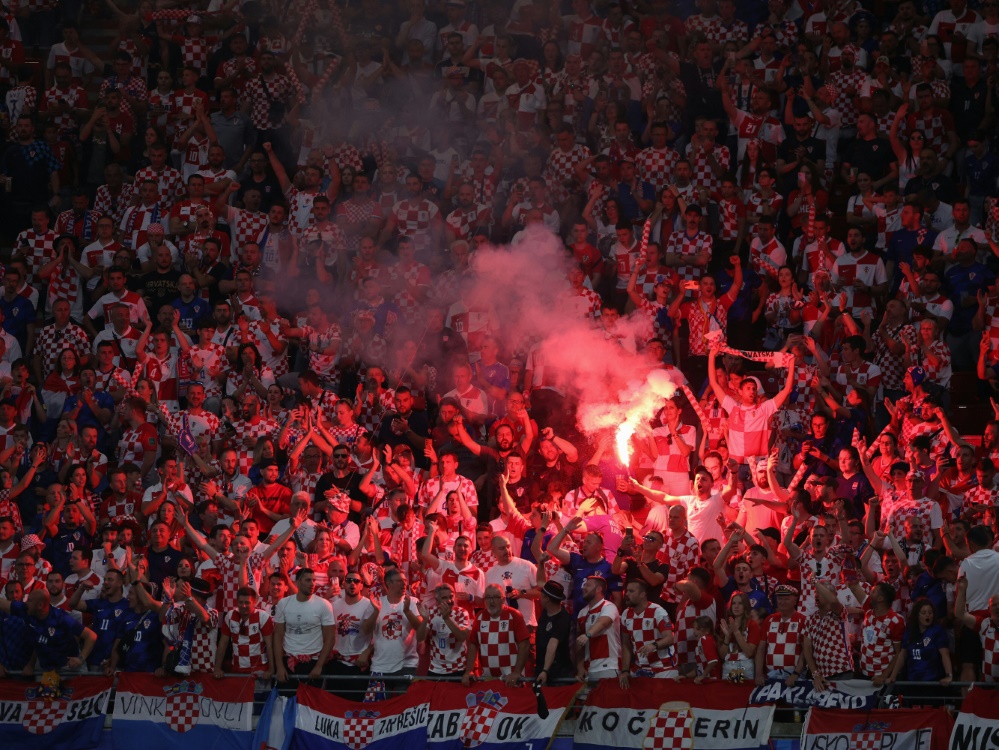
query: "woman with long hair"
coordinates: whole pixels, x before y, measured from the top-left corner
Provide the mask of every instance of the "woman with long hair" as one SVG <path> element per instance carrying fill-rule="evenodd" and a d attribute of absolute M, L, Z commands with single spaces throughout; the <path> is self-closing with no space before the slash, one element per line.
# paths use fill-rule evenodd
<path fill-rule="evenodd" d="M 758 172 L 764 168 L 773 167 L 765 159 L 762 153 L 762 141 L 758 138 L 752 138 L 747 142 L 745 152 L 739 163 L 736 177 L 738 185 L 745 194 L 755 189 L 758 185 Z"/>
<path fill-rule="evenodd" d="M 917 174 L 919 165 L 920 155 L 925 143 L 925 136 L 922 131 L 914 129 L 904 141 L 900 136 L 900 129 L 907 116 L 909 107 L 908 102 L 903 102 L 896 111 L 889 133 L 889 140 L 898 163 L 899 177 L 898 184 L 903 191 L 906 184 Z"/>
<path fill-rule="evenodd" d="M 759 622 L 752 618 L 749 598 L 744 592 L 736 591 L 731 596 L 725 616 L 718 621 L 718 647 L 719 655 L 722 659 L 722 679 L 735 681 L 753 680 L 755 676 L 755 655 L 762 636 Z"/>
<path fill-rule="evenodd" d="M 653 223 L 650 235 L 650 241 L 655 242 L 661 247 L 666 247 L 670 237 L 674 232 L 684 231 L 685 225 L 683 214 L 686 206 L 685 201 L 673 190 L 668 187 L 662 190 L 659 197 L 659 205 L 651 218 Z"/>
<path fill-rule="evenodd" d="M 620 202 L 615 198 L 610 198 L 606 201 L 603 211 L 597 212 L 595 208 L 599 195 L 592 191 L 583 210 L 583 217 L 589 227 L 597 236 L 597 246 L 605 255 L 617 241 L 616 232 L 617 223 L 623 218 L 623 212 Z"/>
<path fill-rule="evenodd" d="M 802 312 L 804 304 L 804 298 L 795 281 L 792 269 L 785 264 L 779 268 L 777 276 L 778 289 L 767 297 L 765 305 L 765 316 L 768 326 L 764 344 L 765 349 L 776 351 L 782 347 L 792 333 L 800 333 L 802 326 Z"/>
<path fill-rule="evenodd" d="M 812 167 L 807 164 L 803 164 L 799 167 L 796 188 L 788 195 L 787 208 L 787 214 L 790 219 L 793 234 L 799 237 L 806 229 L 811 229 L 811 223 L 817 215 L 824 214 L 828 206 L 828 193 L 820 187 L 820 177 Z"/>
<path fill-rule="evenodd" d="M 44 381 L 41 391 L 41 397 L 50 421 L 62 414 L 66 398 L 79 392 L 80 388 L 79 371 L 79 358 L 74 349 L 67 347 L 60 352 L 55 368 Z"/>
<path fill-rule="evenodd" d="M 267 398 L 267 388 L 276 382 L 272 370 L 264 364 L 258 348 L 252 342 L 239 345 L 236 362 L 229 375 L 226 382 L 225 395 L 237 402 L 241 401 L 247 390 L 254 390 L 263 401 Z"/>
<path fill-rule="evenodd" d="M 951 657 L 949 636 L 946 630 L 938 623 L 936 610 L 929 598 L 921 597 L 913 603 L 907 622 L 905 633 L 902 639 L 902 648 L 893 671 L 888 680 L 893 683 L 900 674 L 908 682 L 936 682 L 945 687 L 950 685 L 953 680 L 953 666 Z"/>
<path fill-rule="evenodd" d="M 912 352 L 913 364 L 921 366 L 926 372 L 927 378 L 940 390 L 942 405 L 946 411 L 949 406 L 949 388 L 952 376 L 951 351 L 947 343 L 943 340 L 941 327 L 935 319 L 924 319 L 919 325 L 917 340 L 917 349 Z"/>

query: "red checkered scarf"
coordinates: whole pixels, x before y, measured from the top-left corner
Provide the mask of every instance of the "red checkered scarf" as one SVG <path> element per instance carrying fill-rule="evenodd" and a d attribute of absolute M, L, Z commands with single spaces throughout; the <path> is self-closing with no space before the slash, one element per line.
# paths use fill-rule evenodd
<path fill-rule="evenodd" d="M 293 672 L 298 665 L 308 663 L 317 659 L 318 661 L 319 653 L 308 655 L 297 655 L 285 654 L 286 665 L 289 672 Z"/>
<path fill-rule="evenodd" d="M 418 561 L 417 548 L 417 540 L 422 534 L 418 523 L 411 530 L 407 530 L 400 526 L 393 535 L 391 548 L 393 558 L 399 565 Z"/>
<path fill-rule="evenodd" d="M 153 21 L 163 20 L 164 21 L 185 22 L 188 17 L 195 15 L 202 19 L 220 14 L 214 12 L 198 11 L 188 8 L 175 8 L 156 10 L 148 13 L 143 17 L 146 23 Z"/>

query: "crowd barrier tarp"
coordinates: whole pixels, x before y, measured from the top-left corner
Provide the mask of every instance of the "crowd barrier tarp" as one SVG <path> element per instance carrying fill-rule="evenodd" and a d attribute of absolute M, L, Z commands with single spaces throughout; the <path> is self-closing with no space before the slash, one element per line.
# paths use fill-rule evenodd
<path fill-rule="evenodd" d="M 951 735 L 949 746 L 951 750 L 995 750 L 999 745 L 999 691 L 974 686 L 964 698 Z"/>
<path fill-rule="evenodd" d="M 404 694 L 382 701 L 362 703 L 343 699 L 311 686 L 300 684 L 296 696 L 297 704 L 294 731 L 290 745 L 291 750 L 361 750 L 365 748 L 372 750 L 413 750 L 426 748 L 430 715 L 430 705 L 433 683 L 416 683 Z"/>
<path fill-rule="evenodd" d="M 812 707 L 806 716 L 802 740 L 802 750 L 947 750 L 955 720 L 944 708 L 879 709 L 871 710 L 829 709 Z"/>
<path fill-rule="evenodd" d="M 125 750 L 176 750 L 186 745 L 190 747 L 210 747 L 214 750 L 250 750 L 254 737 L 252 725 L 254 688 L 254 678 L 229 677 L 218 680 L 209 675 L 160 678 L 142 673 L 120 673 L 112 719 L 112 730 L 116 747 Z"/>
<path fill-rule="evenodd" d="M 689 748 L 713 750 L 756 750 L 767 747 L 775 710 L 773 705 L 749 706 L 749 699 L 754 686 L 725 683 L 699 685 L 647 678 L 631 679 L 629 690 L 623 690 L 615 679 L 602 680 L 589 695 L 577 721 L 574 736 L 574 750 L 637 750 L 641 748 Z"/>
<path fill-rule="evenodd" d="M 38 683 L 10 680 L 0 681 L 0 747 L 37 749 L 82 750 L 95 747 L 100 743 L 107 707 L 113 684 L 112 678 L 98 677 L 76 677 L 64 680 L 57 686 L 44 686 Z"/>
<path fill-rule="evenodd" d="M 809 708 L 813 706 L 824 708 L 870 709 L 877 707 L 878 698 L 883 689 L 875 687 L 869 680 L 848 680 L 829 683 L 827 691 L 816 691 L 811 681 L 799 679 L 789 688 L 784 680 L 769 680 L 762 686 L 757 687 L 751 692 L 750 701 L 753 705 L 776 703 L 801 708 Z"/>
<path fill-rule="evenodd" d="M 550 743 L 581 685 L 542 688 L 547 715 L 543 718 L 539 713 L 539 703 L 531 687 L 510 687 L 499 681 L 490 681 L 466 687 L 455 683 L 433 683 L 431 698 L 431 710 L 428 734 L 428 749 L 433 750 L 460 750 L 464 748 L 516 748 L 520 750 L 544 750 Z M 429 684 L 417 682 L 410 691 L 424 689 Z"/>

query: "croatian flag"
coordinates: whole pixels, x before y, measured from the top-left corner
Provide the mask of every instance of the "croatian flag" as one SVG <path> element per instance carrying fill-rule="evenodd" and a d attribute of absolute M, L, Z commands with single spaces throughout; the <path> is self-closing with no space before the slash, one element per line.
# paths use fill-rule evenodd
<path fill-rule="evenodd" d="M 144 750 L 174 750 L 185 745 L 192 747 L 210 747 L 214 750 L 246 750 L 253 742 L 252 722 L 254 678 L 226 678 L 219 680 L 207 675 L 201 676 L 159 678 L 142 673 L 120 673 L 113 715 L 112 730 L 116 747 L 140 748 Z"/>
<path fill-rule="evenodd" d="M 603 679 L 589 696 L 576 724 L 573 750 L 676 750 L 682 748 L 707 748 L 711 750 L 761 750 L 768 747 L 774 706 L 748 706 L 752 686 L 726 683 L 714 683 L 699 690 L 690 685 L 662 679 L 632 678 L 629 690 L 621 689 L 616 679 Z"/>
<path fill-rule="evenodd" d="M 951 735 L 950 748 L 954 750 L 976 750 L 999 745 L 999 704 L 996 692 L 987 688 L 973 687 L 963 701 Z"/>
<path fill-rule="evenodd" d="M 97 746 L 101 739 L 105 718 L 105 712 L 114 680 L 103 677 L 78 677 L 63 681 L 59 686 L 6 680 L 0 681 L 0 747 L 64 750 L 83 750 Z"/>
<path fill-rule="evenodd" d="M 802 750 L 831 750 L 841 746 L 853 750 L 881 750 L 886 747 L 895 750 L 946 750 L 955 723 L 944 707 L 928 708 L 855 710 L 810 708 L 805 721 L 801 746 Z"/>
<path fill-rule="evenodd" d="M 454 683 L 436 683 L 432 695 L 427 747 L 431 750 L 461 750 L 465 748 L 535 750 L 546 750 L 581 685 L 547 688 L 542 688 L 547 710 L 539 712 L 539 703 L 531 687 L 509 687 L 500 681 L 490 681 L 467 687 Z"/>
<path fill-rule="evenodd" d="M 290 746 L 292 750 L 411 750 L 427 748 L 427 729 L 430 712 L 430 691 L 415 686 L 403 695 L 372 703 L 360 703 L 343 699 L 312 687 L 300 684 L 296 695 L 297 707 L 294 732 Z M 421 687 L 429 686 L 433 683 L 422 683 Z"/>

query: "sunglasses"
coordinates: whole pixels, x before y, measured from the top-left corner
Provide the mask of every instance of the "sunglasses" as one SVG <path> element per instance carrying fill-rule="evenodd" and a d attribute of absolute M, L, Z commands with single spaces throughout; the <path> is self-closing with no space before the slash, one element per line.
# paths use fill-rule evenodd
<path fill-rule="evenodd" d="M 346 578 L 344 583 L 361 583 L 361 580 L 358 578 Z"/>

